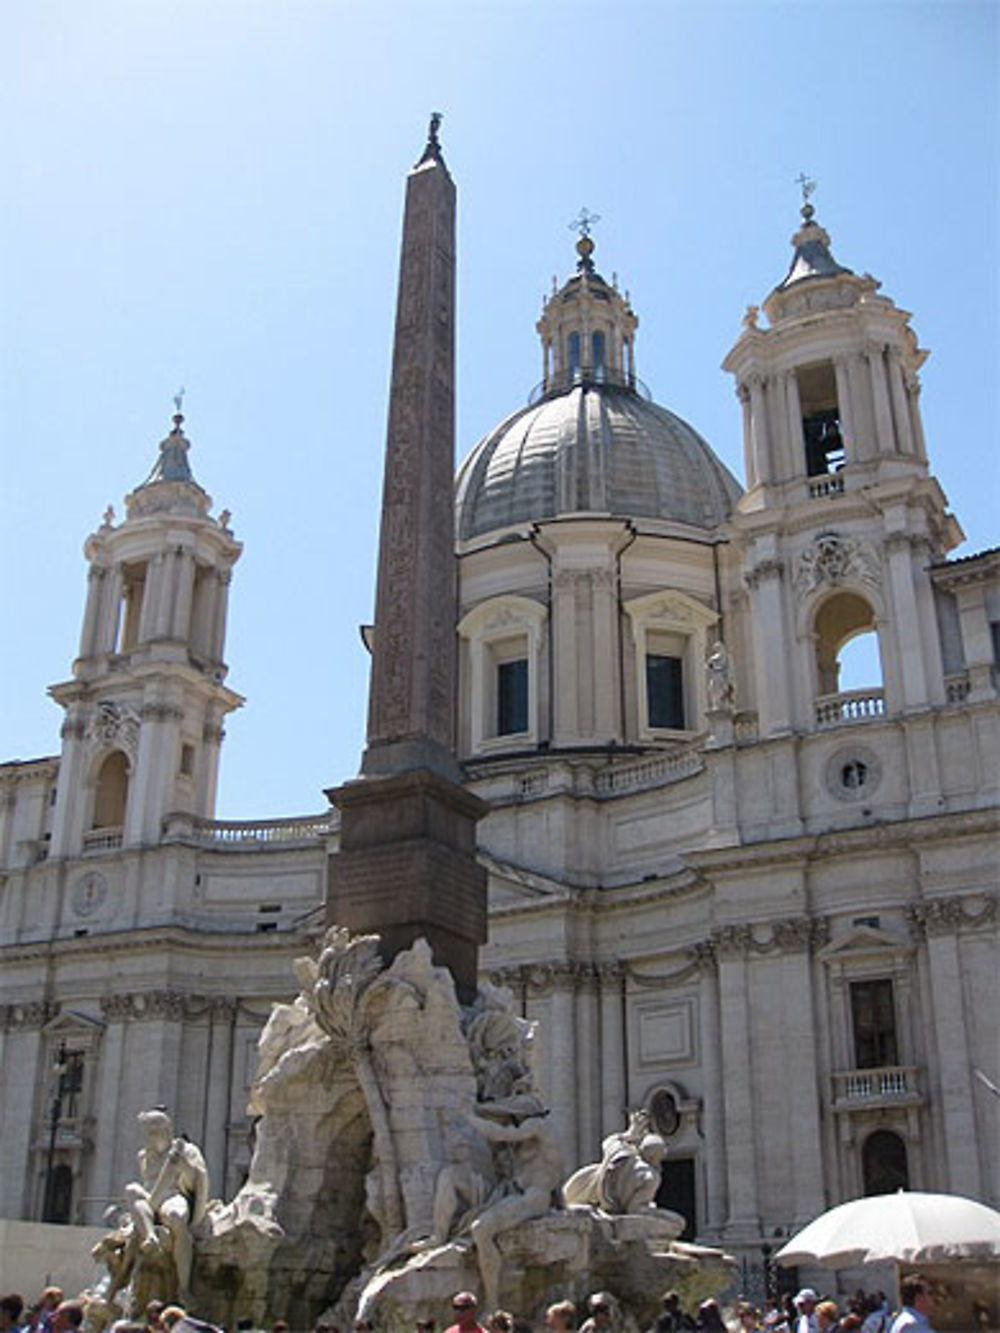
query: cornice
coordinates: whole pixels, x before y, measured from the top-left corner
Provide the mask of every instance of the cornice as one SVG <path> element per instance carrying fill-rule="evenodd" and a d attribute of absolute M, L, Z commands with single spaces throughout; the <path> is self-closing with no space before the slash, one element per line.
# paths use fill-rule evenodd
<path fill-rule="evenodd" d="M 898 847 L 910 850 L 914 845 L 1000 832 L 1000 810 L 992 808 L 951 814 L 933 815 L 886 824 L 874 824 L 858 828 L 813 834 L 717 849 L 693 850 L 685 854 L 685 861 L 704 874 L 770 864 L 798 864 L 804 867 L 811 861 L 833 856 L 862 853 L 872 848 Z"/>
<path fill-rule="evenodd" d="M 65 959 L 124 954 L 130 956 L 166 949 L 190 955 L 231 955 L 234 951 L 297 955 L 307 943 L 309 937 L 306 932 L 283 932 L 231 931 L 170 927 L 148 927 L 76 937 L 0 945 L 0 959 L 5 967 L 14 963 L 43 961 L 54 956 Z"/>

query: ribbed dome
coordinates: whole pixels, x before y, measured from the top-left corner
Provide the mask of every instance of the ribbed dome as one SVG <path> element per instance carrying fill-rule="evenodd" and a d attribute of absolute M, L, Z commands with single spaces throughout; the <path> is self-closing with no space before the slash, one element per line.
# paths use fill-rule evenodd
<path fill-rule="evenodd" d="M 742 490 L 697 431 L 680 418 L 628 388 L 588 382 L 516 412 L 482 440 L 460 468 L 457 486 L 457 527 L 459 539 L 468 539 L 513 525 L 581 512 L 604 513 L 619 517 L 669 519 L 708 529 L 727 518 Z"/>

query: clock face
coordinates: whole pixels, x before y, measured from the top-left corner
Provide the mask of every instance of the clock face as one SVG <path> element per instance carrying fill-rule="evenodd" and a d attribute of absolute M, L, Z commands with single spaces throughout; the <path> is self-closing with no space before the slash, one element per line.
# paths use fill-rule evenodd
<path fill-rule="evenodd" d="M 92 871 L 84 874 L 77 881 L 72 892 L 72 906 L 77 915 L 86 916 L 97 910 L 106 899 L 108 888 L 106 879 L 98 872 Z"/>

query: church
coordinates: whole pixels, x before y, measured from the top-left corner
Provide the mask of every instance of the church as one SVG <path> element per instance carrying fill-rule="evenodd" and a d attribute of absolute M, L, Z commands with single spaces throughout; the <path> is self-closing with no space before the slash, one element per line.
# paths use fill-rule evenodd
<path fill-rule="evenodd" d="M 669 1144 L 659 1201 L 687 1218 L 686 1237 L 723 1246 L 759 1275 L 785 1236 L 837 1201 L 908 1186 L 1000 1203 L 997 1115 L 997 811 L 1000 768 L 1000 551 L 948 559 L 963 535 L 931 470 L 919 403 L 922 350 L 909 319 L 872 277 L 840 264 L 807 196 L 788 259 L 775 244 L 776 285 L 752 308 L 725 360 L 743 417 L 743 479 L 734 478 L 692 426 L 651 399 L 638 373 L 639 316 L 629 297 L 601 275 L 585 222 L 571 275 L 550 296 L 537 323 L 544 377 L 537 390 L 470 451 L 455 477 L 457 755 L 464 784 L 484 805 L 476 853 L 488 886 L 488 942 L 479 954 L 480 976 L 510 989 L 523 1016 L 537 1020 L 537 1075 L 564 1145 L 567 1172 L 599 1155 L 601 1140 L 643 1106 Z M 227 599 L 239 595 L 240 540 L 202 487 L 179 409 L 148 475 L 87 539 L 80 648 L 66 679 L 49 690 L 65 713 L 57 756 L 0 764 L 0 1217 L 95 1226 L 133 1172 L 137 1112 L 159 1103 L 205 1152 L 214 1194 L 230 1199 L 246 1176 L 254 1135 L 247 1111 L 259 1035 L 273 1003 L 295 995 L 293 962 L 321 937 L 340 846 L 340 810 L 267 822 L 213 818 L 225 718 L 244 701 L 229 683 L 225 651 Z M 872 679 L 862 688 L 842 687 L 843 652 L 863 635 L 871 645 Z"/>

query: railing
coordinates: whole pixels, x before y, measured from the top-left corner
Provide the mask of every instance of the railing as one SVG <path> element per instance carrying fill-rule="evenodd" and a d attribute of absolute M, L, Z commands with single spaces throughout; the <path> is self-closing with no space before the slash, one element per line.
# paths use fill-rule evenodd
<path fill-rule="evenodd" d="M 849 691 L 818 697 L 815 702 L 815 718 L 817 726 L 822 727 L 880 719 L 885 716 L 885 699 L 883 689 L 866 689 Z"/>
<path fill-rule="evenodd" d="M 640 379 L 623 371 L 609 368 L 598 368 L 583 367 L 578 369 L 554 372 L 532 389 L 528 397 L 528 405 L 533 406 L 544 399 L 562 394 L 577 386 L 606 386 L 630 390 L 648 401 L 652 401 L 652 394 L 647 385 Z"/>
<path fill-rule="evenodd" d="M 809 498 L 820 498 L 835 495 L 840 495 L 844 493 L 844 480 L 841 475 L 823 476 L 820 480 L 810 482 L 808 488 Z"/>
<path fill-rule="evenodd" d="M 237 850 L 299 842 L 310 842 L 327 837 L 339 828 L 339 813 L 331 810 L 319 815 L 290 817 L 278 819 L 241 821 L 226 820 L 210 821 L 183 814 L 173 814 L 166 817 L 164 833 L 167 838 L 190 838 L 204 845 Z"/>
<path fill-rule="evenodd" d="M 970 692 L 970 683 L 967 671 L 962 671 L 945 676 L 946 697 L 949 704 L 957 704 L 965 702 Z"/>
<path fill-rule="evenodd" d="M 679 753 L 660 756 L 627 766 L 621 766 L 597 774 L 594 783 L 597 794 L 608 794 L 659 783 L 679 781 L 700 773 L 704 766 L 701 756 L 693 750 L 686 750 Z"/>
<path fill-rule="evenodd" d="M 109 827 L 91 830 L 83 834 L 83 855 L 90 855 L 99 854 L 109 851 L 120 849 L 123 841 L 123 829 L 119 827 Z"/>
<path fill-rule="evenodd" d="M 835 1109 L 856 1109 L 918 1100 L 917 1067 L 889 1066 L 871 1069 L 857 1069 L 832 1073 Z"/>

